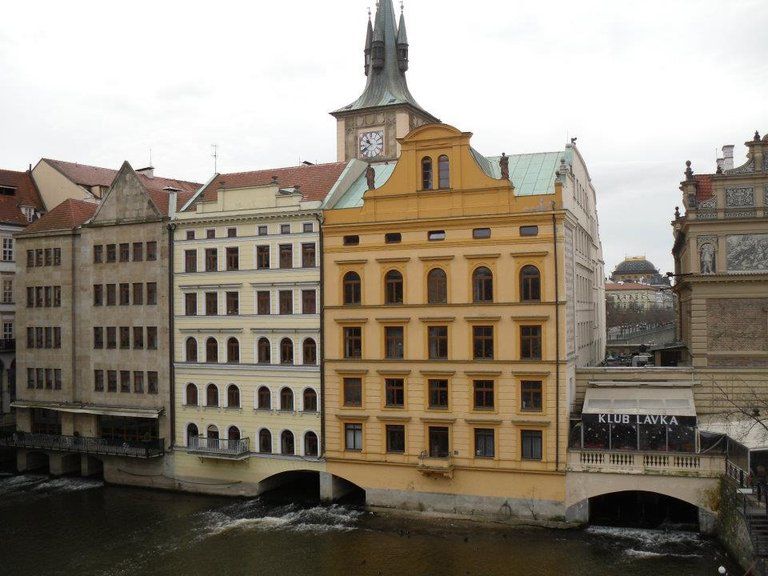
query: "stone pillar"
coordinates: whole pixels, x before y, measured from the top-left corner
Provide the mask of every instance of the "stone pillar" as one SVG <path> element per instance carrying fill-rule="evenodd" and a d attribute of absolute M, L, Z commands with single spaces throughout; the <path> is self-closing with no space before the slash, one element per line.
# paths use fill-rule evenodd
<path fill-rule="evenodd" d="M 700 533 L 707 535 L 715 535 L 717 532 L 717 525 L 718 519 L 714 514 L 707 510 L 702 508 L 698 508 L 699 528 Z"/>
<path fill-rule="evenodd" d="M 585 499 L 578 503 L 567 508 L 565 516 L 566 521 L 582 524 L 587 524 L 589 521 L 590 510 L 589 505 L 589 500 Z"/>
<path fill-rule="evenodd" d="M 319 489 L 321 502 L 326 503 L 331 503 L 336 501 L 353 490 L 354 486 L 350 483 L 327 472 L 319 472 Z"/>
<path fill-rule="evenodd" d="M 49 463 L 46 454 L 38 452 L 31 452 L 25 449 L 19 449 L 17 452 L 17 469 L 19 473 L 22 473 L 39 469 L 47 468 Z"/>
<path fill-rule="evenodd" d="M 103 463 L 96 458 L 82 453 L 80 463 L 80 474 L 84 477 L 92 476 L 103 472 Z"/>
<path fill-rule="evenodd" d="M 80 473 L 80 455 L 76 454 L 62 453 L 49 453 L 49 470 L 51 475 L 58 476 L 75 472 Z"/>

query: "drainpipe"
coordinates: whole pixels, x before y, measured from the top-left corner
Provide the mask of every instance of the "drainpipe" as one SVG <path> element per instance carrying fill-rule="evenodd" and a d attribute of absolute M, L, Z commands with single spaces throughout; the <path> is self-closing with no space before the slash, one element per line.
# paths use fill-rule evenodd
<path fill-rule="evenodd" d="M 173 286 L 174 270 L 174 235 L 176 227 L 175 223 L 167 223 L 168 241 L 168 299 L 169 329 L 169 392 L 170 396 L 169 411 L 170 437 L 168 446 L 169 450 L 173 448 L 175 441 L 175 377 L 174 354 L 175 343 L 174 328 L 174 290 Z"/>
<path fill-rule="evenodd" d="M 324 253 L 323 246 L 323 230 L 322 225 L 324 221 L 323 217 L 321 213 L 316 213 L 315 217 L 318 223 L 318 244 L 319 272 L 320 277 L 319 286 L 320 336 L 320 345 L 318 348 L 318 359 L 320 370 L 320 390 L 321 394 L 320 403 L 320 416 L 321 420 L 320 427 L 320 443 L 318 457 L 324 457 L 326 444 L 325 440 L 326 432 L 325 421 L 326 423 L 325 404 L 325 387 L 324 364 L 324 348 L 325 344 L 324 321 L 324 282 L 323 273 L 324 269 L 323 262 Z"/>
<path fill-rule="evenodd" d="M 555 457 L 556 471 L 559 471 L 560 461 L 559 447 L 560 445 L 560 336 L 559 311 L 560 307 L 559 296 L 559 283 L 556 216 L 555 212 L 556 204 L 553 200 L 552 206 L 553 246 L 554 263 L 555 293 L 555 301 L 556 339 L 555 343 L 556 351 L 556 357 L 555 361 L 556 371 L 556 450 Z"/>

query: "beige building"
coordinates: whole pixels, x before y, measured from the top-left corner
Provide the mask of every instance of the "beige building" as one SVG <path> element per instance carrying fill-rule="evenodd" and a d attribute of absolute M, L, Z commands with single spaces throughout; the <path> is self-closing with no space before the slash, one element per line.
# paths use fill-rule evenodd
<path fill-rule="evenodd" d="M 632 309 L 638 311 L 647 311 L 655 309 L 662 310 L 670 310 L 674 308 L 674 300 L 673 295 L 669 289 L 665 290 L 661 287 L 633 282 L 606 282 L 605 287 L 606 302 L 618 308 L 625 309 Z"/>

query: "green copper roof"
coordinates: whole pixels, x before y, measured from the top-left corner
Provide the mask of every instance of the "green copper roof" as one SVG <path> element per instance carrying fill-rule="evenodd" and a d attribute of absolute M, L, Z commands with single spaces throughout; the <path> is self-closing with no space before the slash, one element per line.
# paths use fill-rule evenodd
<path fill-rule="evenodd" d="M 360 177 L 358 177 L 339 200 L 335 202 L 331 208 L 336 209 L 359 207 L 363 204 L 363 196 L 368 189 L 366 176 L 364 172 Z M 383 185 L 390 177 L 396 165 L 395 161 L 381 164 L 372 164 L 375 171 L 375 187 L 377 188 Z M 322 208 L 328 207 L 325 203 Z"/>

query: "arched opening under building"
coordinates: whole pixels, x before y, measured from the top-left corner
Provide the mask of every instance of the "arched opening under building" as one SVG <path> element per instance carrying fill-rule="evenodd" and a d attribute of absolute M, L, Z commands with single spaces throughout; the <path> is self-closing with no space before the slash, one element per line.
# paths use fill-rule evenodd
<path fill-rule="evenodd" d="M 640 491 L 622 491 L 589 498 L 589 523 L 593 525 L 655 529 L 673 529 L 698 531 L 699 527 L 699 519 L 698 508 L 691 504 L 669 496 L 652 492 Z"/>

